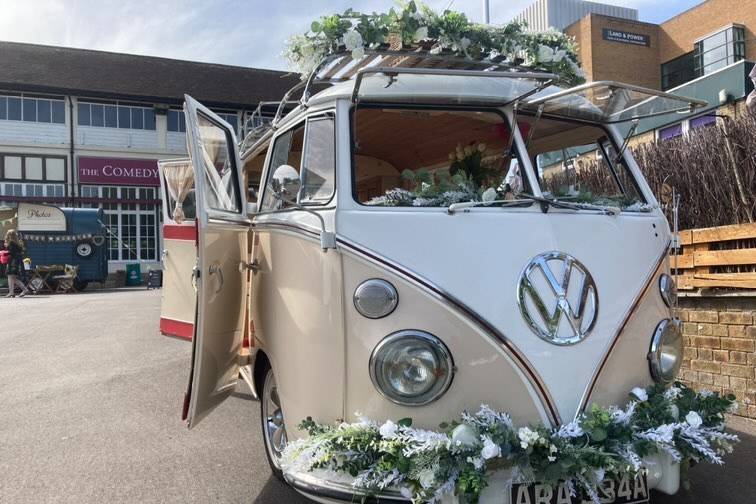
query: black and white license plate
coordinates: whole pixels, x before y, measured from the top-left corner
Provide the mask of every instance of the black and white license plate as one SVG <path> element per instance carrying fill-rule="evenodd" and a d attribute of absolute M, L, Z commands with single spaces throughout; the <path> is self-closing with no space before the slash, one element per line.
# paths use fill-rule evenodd
<path fill-rule="evenodd" d="M 645 473 L 639 473 L 635 478 L 625 475 L 620 480 L 610 479 L 605 479 L 597 489 L 601 504 L 641 504 L 649 502 L 649 492 Z M 589 498 L 580 496 L 574 497 L 570 496 L 569 490 L 563 483 L 556 487 L 544 484 L 533 483 L 529 484 L 520 484 L 514 483 L 511 490 L 511 504 L 592 504 Z"/>

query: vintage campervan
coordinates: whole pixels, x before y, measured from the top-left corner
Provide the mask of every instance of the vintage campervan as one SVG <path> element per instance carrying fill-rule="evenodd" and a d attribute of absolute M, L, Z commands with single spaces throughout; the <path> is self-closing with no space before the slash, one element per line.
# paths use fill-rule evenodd
<path fill-rule="evenodd" d="M 355 420 L 355 411 L 379 421 L 412 417 L 415 426 L 431 428 L 483 403 L 509 413 L 516 423 L 558 426 L 569 422 L 592 404 L 624 404 L 631 387 L 672 382 L 682 360 L 682 337 L 672 315 L 675 293 L 667 262 L 672 236 L 662 209 L 626 146 L 637 119 L 704 106 L 696 100 L 613 82 L 595 82 L 564 90 L 554 85 L 552 75 L 501 68 L 402 67 L 390 58 L 361 64 L 331 61 L 304 83 L 300 105 L 238 145 L 232 129 L 208 109 L 187 95 L 185 109 L 191 160 L 195 171 L 197 260 L 191 280 L 197 291 L 192 364 L 183 414 L 192 428 L 235 391 L 241 366 L 252 366 L 253 392 L 260 400 L 262 434 L 272 471 L 307 496 L 325 502 L 355 499 L 355 489 L 309 472 L 281 471 L 280 458 L 287 443 L 303 435 L 296 425 L 307 417 L 326 423 Z M 651 488 L 674 494 L 679 475 L 676 465 L 657 465 L 646 481 Z M 251 333 L 252 354 L 241 352 L 244 332 Z M 388 489 L 381 497 L 401 501 L 401 495 Z M 499 496 L 483 502 L 510 502 L 504 490 Z"/>

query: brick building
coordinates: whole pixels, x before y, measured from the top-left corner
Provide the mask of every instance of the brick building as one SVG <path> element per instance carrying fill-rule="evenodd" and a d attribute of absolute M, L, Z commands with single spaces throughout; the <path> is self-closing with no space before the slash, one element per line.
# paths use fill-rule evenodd
<path fill-rule="evenodd" d="M 160 198 L 156 160 L 186 156 L 186 137 L 182 106 L 184 93 L 190 94 L 211 108 L 232 125 L 240 138 L 251 125 L 251 115 L 260 101 L 278 100 L 299 79 L 275 71 L 85 50 L 17 43 L 0 42 L 0 149 L 0 206 L 13 206 L 23 201 L 79 207 L 102 207 L 106 215 L 106 224 L 116 237 L 109 242 L 109 270 L 123 269 L 126 262 L 138 262 L 158 266 L 160 258 Z"/>

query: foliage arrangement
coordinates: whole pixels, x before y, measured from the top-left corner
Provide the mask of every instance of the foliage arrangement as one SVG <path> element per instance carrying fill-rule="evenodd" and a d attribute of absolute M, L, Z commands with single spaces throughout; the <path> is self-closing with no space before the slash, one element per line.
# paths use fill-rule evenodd
<path fill-rule="evenodd" d="M 467 502 L 476 503 L 487 482 L 487 473 L 497 469 L 511 469 L 513 480 L 556 485 L 562 481 L 573 496 L 579 494 L 598 504 L 600 499 L 595 487 L 605 479 L 637 474 L 642 468 L 642 457 L 659 453 L 667 454 L 684 469 L 693 461 L 723 464 L 723 455 L 730 452 L 738 437 L 724 432 L 724 414 L 737 406 L 733 397 L 705 391 L 699 393 L 678 383 L 669 388 L 656 385 L 647 389 L 635 388 L 630 395 L 631 399 L 625 408 L 595 406 L 572 422 L 552 430 L 542 425 L 516 427 L 509 416 L 483 405 L 476 414 L 464 412 L 458 420 L 441 426 L 438 431 L 413 428 L 411 419 L 378 423 L 362 418 L 358 422 L 335 425 L 317 424 L 310 417 L 298 426 L 309 433 L 309 437 L 290 443 L 283 453 L 283 467 L 286 472 L 323 471 L 337 478 L 350 477 L 354 488 L 373 495 L 388 488 L 399 489 L 403 496 L 415 502 L 438 502 L 445 494 L 454 493 Z"/>
<path fill-rule="evenodd" d="M 564 84 L 575 85 L 584 82 L 583 71 L 578 67 L 575 45 L 571 38 L 555 30 L 544 32 L 528 32 L 525 23 L 514 21 L 502 26 L 485 25 L 473 23 L 462 13 L 449 10 L 438 13 L 422 4 L 410 0 L 384 13 L 363 13 L 350 9 L 341 14 L 327 15 L 312 23 L 309 32 L 289 38 L 284 55 L 293 67 L 305 77 L 327 56 L 341 52 L 351 52 L 352 59 L 359 59 L 366 55 L 364 51 L 400 47 L 405 49 L 426 50 L 433 54 L 451 55 L 482 61 L 495 61 L 556 73 Z"/>

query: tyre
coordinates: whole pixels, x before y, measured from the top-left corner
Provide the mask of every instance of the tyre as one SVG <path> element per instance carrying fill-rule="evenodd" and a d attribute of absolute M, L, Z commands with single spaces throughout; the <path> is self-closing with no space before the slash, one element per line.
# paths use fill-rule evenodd
<path fill-rule="evenodd" d="M 279 480 L 284 481 L 280 462 L 282 452 L 288 442 L 284 422 L 283 412 L 280 404 L 275 377 L 272 369 L 268 367 L 264 374 L 264 381 L 262 387 L 262 393 L 260 397 L 260 415 L 262 431 L 266 455 L 273 474 Z"/>
<path fill-rule="evenodd" d="M 89 282 L 84 280 L 75 279 L 74 282 L 74 288 L 78 291 L 84 291 L 88 285 Z"/>

